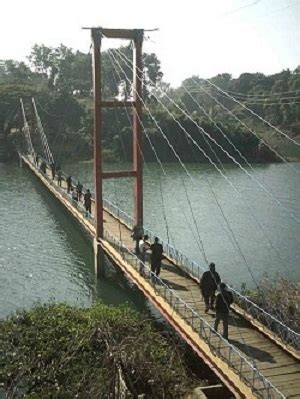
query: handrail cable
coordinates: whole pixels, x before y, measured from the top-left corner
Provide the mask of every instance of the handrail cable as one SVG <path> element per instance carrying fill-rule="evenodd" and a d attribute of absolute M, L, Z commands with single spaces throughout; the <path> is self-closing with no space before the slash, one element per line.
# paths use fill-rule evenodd
<path fill-rule="evenodd" d="M 253 370 L 253 374 L 257 373 L 259 381 L 263 382 L 264 388 L 268 390 L 267 394 L 270 399 L 274 393 L 278 394 L 280 398 L 284 399 L 285 397 L 281 391 L 270 381 L 263 375 L 255 365 L 250 362 L 241 351 L 231 344 L 225 339 L 206 321 L 188 304 L 173 290 L 158 276 L 153 273 L 145 263 L 143 263 L 143 266 L 147 271 L 149 275 L 149 281 L 158 281 L 160 286 L 164 287 L 164 291 L 170 291 L 171 295 L 177 298 L 176 304 L 182 303 L 193 314 L 201 320 L 202 325 L 206 325 L 206 327 L 218 337 L 225 346 L 229 347 L 231 351 L 235 352 L 240 359 L 248 365 L 251 370 Z M 110 233 L 105 229 L 105 234 L 107 237 L 108 241 L 112 240 L 113 245 L 126 250 L 128 254 L 130 254 L 135 261 L 137 266 L 140 262 L 140 261 L 133 252 L 128 249 L 122 242 L 118 240 Z M 255 375 L 250 381 L 252 390 L 256 389 L 255 388 Z M 225 356 L 225 361 L 232 367 L 232 362 Z M 208 344 L 211 348 L 210 340 L 208 340 Z M 269 392 L 270 388 L 271 389 L 276 392 Z M 200 327 L 200 336 L 201 334 L 202 329 Z M 176 305 L 172 307 L 174 307 L 176 311 Z M 247 382 L 249 380 L 246 378 Z"/>
<path fill-rule="evenodd" d="M 199 270 L 206 271 L 207 269 L 200 264 L 188 258 L 182 253 L 171 246 L 164 243 L 164 241 L 161 237 L 160 240 L 164 246 L 164 251 L 173 259 L 185 270 L 197 279 L 199 279 Z M 229 285 L 228 286 L 231 290 L 238 297 L 239 301 L 243 301 L 252 306 L 257 310 L 261 312 L 266 318 L 271 320 L 270 323 L 271 326 L 277 324 L 287 331 L 287 335 L 295 337 L 293 344 L 299 352 L 300 333 L 297 333 L 289 327 L 282 322 L 278 320 L 275 316 L 268 312 L 250 299 Z M 125 223 L 129 226 L 133 226 L 133 222 L 131 217 L 125 212 L 121 210 L 116 208 L 117 207 L 107 200 L 105 200 L 105 205 L 109 210 L 112 214 L 119 215 L 119 213 L 122 213 Z M 148 233 L 152 236 L 155 234 L 150 231 L 152 230 L 147 229 Z M 282 338 L 283 340 L 287 338 L 285 334 Z M 198 270 L 195 273 L 194 267 Z M 269 329 L 271 327 L 268 325 Z"/>
<path fill-rule="evenodd" d="M 251 305 L 252 304 L 254 308 L 258 309 L 261 312 L 266 316 L 266 321 L 269 326 L 269 322 L 273 325 L 274 322 L 282 326 L 284 330 L 283 332 L 279 332 L 281 337 L 285 342 L 289 342 L 289 337 L 294 340 L 293 343 L 298 349 L 299 339 L 300 334 L 297 334 L 292 330 L 284 324 L 280 322 L 273 316 L 241 294 L 229 286 L 230 289 L 236 294 L 238 298 Z M 206 270 L 202 266 L 192 261 L 190 261 L 183 255 L 173 249 L 167 244 L 165 248 L 167 254 L 171 253 L 170 257 L 177 256 L 181 259 L 180 263 L 183 266 L 182 260 L 188 261 L 187 266 L 191 262 L 192 269 L 189 269 L 190 266 L 186 269 L 189 270 L 194 276 L 193 265 L 199 269 Z M 105 205 L 112 213 L 118 215 L 123 214 L 123 218 L 129 226 L 133 224 L 131 217 L 123 211 L 119 209 L 109 202 L 110 201 L 105 200 Z M 152 233 L 149 231 L 150 235 Z M 198 274 L 194 275 L 197 276 Z M 298 338 L 295 337 L 298 336 Z"/>
<path fill-rule="evenodd" d="M 195 313 L 207 324 L 208 328 L 216 334 L 224 342 L 226 346 L 230 346 L 233 351 L 238 354 L 240 358 L 242 358 L 245 363 L 248 364 L 251 369 L 261 376 L 259 380 L 263 380 L 263 384 L 267 383 L 267 387 L 264 388 L 266 389 L 270 389 L 270 387 L 280 393 L 277 388 L 270 383 L 259 371 L 255 365 L 250 362 L 249 361 L 238 349 L 228 343 L 228 341 L 226 340 L 217 332 L 206 322 L 201 318 L 195 310 L 191 308 L 191 311 Z M 156 281 L 160 281 L 162 282 L 161 286 L 165 285 L 169 291 L 174 292 L 174 291 L 167 286 L 161 279 L 152 272 L 150 271 L 148 266 L 144 264 L 144 265 L 149 271 L 150 275 L 154 276 L 153 277 L 153 282 L 156 278 Z M 118 240 L 117 241 L 122 245 L 120 246 L 124 249 L 125 248 L 132 253 L 131 251 L 126 248 L 122 241 Z M 174 293 L 180 301 L 184 303 L 187 307 L 188 306 L 181 298 Z M 110 233 L 106 232 L 112 237 L 113 237 Z M 136 259 L 136 255 L 134 255 L 135 257 Z M 240 334 L 242 334 L 241 331 Z"/>

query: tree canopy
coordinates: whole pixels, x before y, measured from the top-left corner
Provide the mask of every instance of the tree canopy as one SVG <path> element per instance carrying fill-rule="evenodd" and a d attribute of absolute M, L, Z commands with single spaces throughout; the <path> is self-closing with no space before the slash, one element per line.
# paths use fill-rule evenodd
<path fill-rule="evenodd" d="M 208 159 L 196 151 L 191 152 L 192 145 L 171 116 L 178 118 L 181 124 L 214 161 L 221 160 L 226 163 L 231 160 L 209 138 L 205 138 L 187 116 L 170 102 L 161 90 L 163 90 L 185 110 L 191 114 L 195 122 L 203 128 L 229 152 L 241 161 L 240 157 L 220 133 L 220 129 L 238 147 L 239 151 L 251 161 L 278 160 L 274 154 L 261 145 L 260 137 L 276 148 L 284 144 L 279 135 L 257 120 L 255 121 L 249 113 L 238 101 L 293 137 L 299 135 L 300 105 L 300 78 L 299 67 L 294 71 L 285 70 L 274 75 L 266 76 L 261 73 L 244 73 L 236 79 L 227 73 L 220 74 L 206 81 L 197 76 L 187 78 L 178 89 L 171 88 L 163 79 L 160 61 L 154 53 L 149 54 L 145 53 L 143 57 L 144 65 L 144 100 L 153 117 L 144 112 L 143 125 L 161 158 L 166 161 L 175 161 L 174 155 L 162 137 L 153 119 L 161 126 L 169 139 L 174 142 L 180 156 L 186 161 L 204 162 Z M 56 48 L 35 44 L 28 58 L 29 64 L 12 60 L 0 60 L 0 127 L 7 135 L 13 128 L 21 130 L 22 122 L 18 98 L 23 97 L 33 136 L 33 140 L 37 146 L 38 138 L 35 134 L 36 129 L 30 101 L 31 97 L 35 97 L 40 115 L 51 146 L 58 160 L 68 158 L 87 158 L 91 157 L 92 139 L 92 95 L 91 54 L 69 48 L 62 44 Z M 102 97 L 109 100 L 116 98 L 123 100 L 132 96 L 131 87 L 132 75 L 131 64 L 125 59 L 132 59 L 132 49 L 129 45 L 102 52 Z M 103 138 L 105 149 L 113 154 L 114 159 L 123 158 L 130 160 L 132 156 L 131 110 L 103 110 Z M 154 160 L 155 156 L 145 136 L 145 160 Z M 212 85 L 217 85 L 229 95 L 220 92 Z M 251 128 L 259 132 L 256 138 L 251 133 Z M 242 119 L 244 124 L 238 123 L 237 118 Z M 229 96 L 235 97 L 237 101 L 233 101 Z M 289 156 L 289 147 L 285 155 Z M 300 154 L 292 154 L 299 158 Z M 231 112 L 229 116 L 226 108 Z"/>

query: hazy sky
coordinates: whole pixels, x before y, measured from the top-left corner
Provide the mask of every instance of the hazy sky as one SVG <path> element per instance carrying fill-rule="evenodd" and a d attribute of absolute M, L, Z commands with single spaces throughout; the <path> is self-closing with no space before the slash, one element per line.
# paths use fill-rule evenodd
<path fill-rule="evenodd" d="M 195 74 L 206 78 L 226 71 L 236 77 L 243 72 L 262 72 L 268 74 L 274 73 L 286 68 L 295 69 L 300 63 L 300 0 L 188 0 L 184 1 L 174 0 L 65 0 L 8 0 L 1 3 L 0 46 L 0 59 L 11 59 L 24 60 L 35 43 L 56 46 L 62 43 L 72 48 L 87 52 L 90 45 L 90 32 L 80 28 L 84 26 L 102 26 L 108 28 L 142 28 L 146 29 L 159 28 L 159 32 L 145 33 L 150 38 L 145 41 L 144 51 L 154 51 L 161 61 L 165 80 L 174 85 L 179 85 L 182 80 Z M 116 44 L 111 40 L 105 40 L 104 47 Z"/>

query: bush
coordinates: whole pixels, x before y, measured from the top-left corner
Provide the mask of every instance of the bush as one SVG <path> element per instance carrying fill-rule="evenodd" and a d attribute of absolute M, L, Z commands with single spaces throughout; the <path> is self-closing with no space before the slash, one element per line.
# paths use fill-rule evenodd
<path fill-rule="evenodd" d="M 0 380 L 8 398 L 23 395 L 33 398 L 73 398 L 78 397 L 83 398 L 90 397 L 109 398 L 114 392 L 118 371 L 121 370 L 127 386 L 134 395 L 144 393 L 149 397 L 177 398 L 191 383 L 188 377 L 179 352 L 169 339 L 156 331 L 149 320 L 144 320 L 127 307 L 111 307 L 98 303 L 89 308 L 77 309 L 63 304 L 39 306 L 30 311 L 24 311 L 1 323 L 0 332 L 3 337 L 3 360 L 1 365 Z"/>

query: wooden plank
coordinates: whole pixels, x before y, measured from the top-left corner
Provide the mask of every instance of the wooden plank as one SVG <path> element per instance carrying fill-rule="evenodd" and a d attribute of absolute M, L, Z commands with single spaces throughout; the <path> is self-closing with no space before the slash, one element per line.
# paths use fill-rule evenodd
<path fill-rule="evenodd" d="M 296 373 L 292 373 L 274 376 L 272 376 L 272 381 L 276 386 L 278 385 L 282 386 L 287 384 L 292 385 L 296 385 L 300 387 L 300 370 Z"/>
<path fill-rule="evenodd" d="M 299 373 L 299 365 L 291 364 L 293 365 L 290 365 L 282 367 L 270 369 L 264 371 L 264 375 L 267 377 L 270 377 L 278 375 L 285 375 Z"/>

